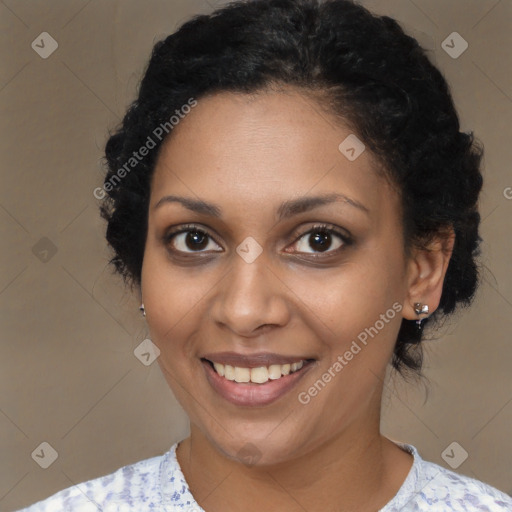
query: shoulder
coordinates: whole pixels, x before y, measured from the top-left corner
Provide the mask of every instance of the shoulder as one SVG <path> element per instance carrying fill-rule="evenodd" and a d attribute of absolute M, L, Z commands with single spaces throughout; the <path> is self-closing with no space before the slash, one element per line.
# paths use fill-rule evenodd
<path fill-rule="evenodd" d="M 434 463 L 423 461 L 423 468 L 425 476 L 425 486 L 421 493 L 423 501 L 429 505 L 434 503 L 452 505 L 450 509 L 463 512 L 475 511 L 484 512 L 512 511 L 512 498 L 506 494 L 491 486 L 473 478 L 453 472 Z"/>
<path fill-rule="evenodd" d="M 499 512 L 512 511 L 512 498 L 506 494 L 491 486 L 473 478 L 454 472 L 434 463 L 423 460 L 414 446 L 399 443 L 414 455 L 414 463 L 409 476 L 404 483 L 402 498 L 407 504 L 403 510 L 420 512 L 424 511 L 443 512 L 451 511 L 470 512 Z"/>
<path fill-rule="evenodd" d="M 121 512 L 132 510 L 134 506 L 144 506 L 144 509 L 157 510 L 161 500 L 159 478 L 162 462 L 172 454 L 175 444 L 169 452 L 122 467 L 110 474 L 78 484 L 63 490 L 18 512 L 96 512 L 100 510 L 104 512 Z"/>

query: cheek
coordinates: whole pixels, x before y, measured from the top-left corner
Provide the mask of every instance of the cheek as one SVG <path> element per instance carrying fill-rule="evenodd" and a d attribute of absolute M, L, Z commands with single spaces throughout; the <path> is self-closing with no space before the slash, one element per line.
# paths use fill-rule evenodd
<path fill-rule="evenodd" d="M 320 341 L 322 361 L 317 375 L 301 390 L 309 396 L 315 396 L 313 407 L 335 411 L 336 422 L 347 413 L 365 407 L 378 395 L 401 323 L 402 295 L 402 262 L 398 245 L 389 247 L 387 251 L 376 245 L 360 252 L 358 257 L 321 278 L 315 276 L 299 278 L 292 289 L 303 298 L 311 330 Z M 319 378 L 329 380 L 324 393 L 322 384 L 316 385 Z M 321 390 L 316 397 L 316 389 L 307 388 L 312 385 Z"/>
<path fill-rule="evenodd" d="M 192 349 L 192 344 L 187 344 L 183 342 L 193 334 L 193 330 L 199 328 L 201 308 L 210 287 L 207 280 L 202 280 L 197 277 L 190 277 L 186 271 L 177 271 L 171 267 L 170 263 L 155 249 L 147 248 L 142 269 L 142 291 L 146 312 L 146 319 L 149 326 L 152 338 L 164 355 L 171 351 L 173 357 L 168 359 L 176 361 Z"/>
<path fill-rule="evenodd" d="M 195 332 L 200 330 L 200 320 L 203 316 L 200 310 L 209 287 L 205 281 L 185 276 L 186 272 L 179 272 L 170 265 L 158 250 L 148 248 L 145 253 L 142 274 L 142 291 L 146 314 L 146 320 L 149 327 L 150 338 L 160 350 L 160 355 L 157 360 L 163 375 L 178 401 L 185 406 L 190 418 L 195 418 L 193 404 L 201 394 L 196 382 L 196 374 L 201 370 L 200 363 L 195 354 L 195 340 L 200 339 Z"/>
<path fill-rule="evenodd" d="M 402 300 L 402 293 L 400 277 L 401 271 L 397 259 L 373 257 L 369 256 L 342 266 L 322 276 L 311 273 L 305 273 L 290 283 L 290 287 L 303 303 L 313 321 L 317 318 L 317 323 L 324 326 L 326 337 L 346 341 L 354 338 L 366 328 L 372 326 L 391 309 L 386 318 L 390 324 L 400 323 L 400 319 L 392 308 L 393 304 Z"/>
<path fill-rule="evenodd" d="M 316 373 L 301 388 L 303 402 L 308 401 L 305 411 L 317 411 L 325 429 L 330 420 L 335 431 L 341 423 L 358 412 L 371 408 L 374 401 L 378 401 L 387 366 L 392 355 L 395 342 L 401 322 L 400 288 L 395 281 L 400 272 L 398 266 L 386 265 L 372 257 L 368 262 L 361 261 L 343 267 L 335 274 L 316 282 L 316 287 L 312 286 L 314 280 L 303 279 L 295 290 L 306 298 L 304 311 L 309 311 L 310 329 L 321 344 L 321 363 Z M 328 421 L 319 411 L 331 411 Z"/>

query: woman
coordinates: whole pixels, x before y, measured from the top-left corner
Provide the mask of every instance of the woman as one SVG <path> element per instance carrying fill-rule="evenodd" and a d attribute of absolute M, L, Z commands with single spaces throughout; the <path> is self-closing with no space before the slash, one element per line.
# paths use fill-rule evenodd
<path fill-rule="evenodd" d="M 191 435 L 162 455 L 120 469 L 113 474 L 70 488 L 26 509 L 30 511 L 69 510 L 305 511 L 512 510 L 512 499 L 495 488 L 422 460 L 414 446 L 390 441 L 380 433 L 380 407 L 387 364 L 404 374 L 421 372 L 421 342 L 425 326 L 471 301 L 477 285 L 477 270 L 481 150 L 470 134 L 460 133 L 458 117 L 445 80 L 413 38 L 406 36 L 393 19 L 375 16 L 348 0 L 258 0 L 231 4 L 209 16 L 197 16 L 155 47 L 137 98 L 105 148 L 108 171 L 97 197 L 103 197 L 102 214 L 108 223 L 107 238 L 114 251 L 113 264 L 127 282 L 136 285 L 161 369 L 191 421 Z"/>

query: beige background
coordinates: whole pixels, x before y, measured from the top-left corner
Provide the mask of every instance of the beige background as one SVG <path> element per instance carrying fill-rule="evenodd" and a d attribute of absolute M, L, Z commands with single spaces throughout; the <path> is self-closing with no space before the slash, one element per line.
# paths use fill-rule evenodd
<path fill-rule="evenodd" d="M 0 3 L 0 101 L 1 115 L 0 149 L 2 164 L 0 219 L 2 251 L 0 287 L 2 338 L 0 349 L 0 511 L 10 511 L 46 497 L 74 483 L 109 473 L 121 466 L 162 453 L 187 433 L 188 422 L 164 381 L 156 363 L 146 368 L 132 353 L 147 333 L 136 300 L 107 267 L 108 251 L 92 190 L 101 183 L 101 157 L 108 130 L 114 128 L 131 99 L 153 44 L 192 14 L 212 11 L 214 0 L 65 0 L 5 0 Z M 473 129 L 486 146 L 485 190 L 482 196 L 484 281 L 474 307 L 443 327 L 438 340 L 429 343 L 427 362 L 428 396 L 424 385 L 405 385 L 397 378 L 387 384 L 382 429 L 391 438 L 415 444 L 425 458 L 449 468 L 440 454 L 456 440 L 470 455 L 457 471 L 485 481 L 505 491 L 512 492 L 512 444 L 510 440 L 512 408 L 511 355 L 512 280 L 510 274 L 512 200 L 505 198 L 511 183 L 512 78 L 510 61 L 512 9 L 511 0 L 367 0 L 362 3 L 376 11 L 394 16 L 428 49 L 451 83 L 465 129 Z M 455 30 L 469 42 L 469 49 L 455 60 L 441 48 L 441 42 Z M 30 46 L 41 32 L 48 32 L 58 43 L 58 49 L 44 60 Z M 30 455 L 44 441 L 58 452 L 58 459 L 47 469 L 40 468 Z"/>

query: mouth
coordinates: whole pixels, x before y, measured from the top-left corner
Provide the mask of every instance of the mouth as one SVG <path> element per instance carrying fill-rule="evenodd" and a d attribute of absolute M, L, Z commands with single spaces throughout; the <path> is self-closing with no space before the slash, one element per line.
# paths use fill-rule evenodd
<path fill-rule="evenodd" d="M 290 358 L 285 362 L 286 358 L 275 356 L 256 356 L 251 358 L 241 357 L 237 355 L 215 355 L 211 359 L 203 357 L 201 361 L 205 370 L 207 379 L 214 390 L 226 400 L 236 405 L 243 406 L 260 406 L 267 405 L 279 399 L 291 390 L 313 366 L 315 359 L 304 359 Z"/>
<path fill-rule="evenodd" d="M 219 376 L 223 377 L 229 381 L 233 381 L 237 383 L 244 383 L 263 384 L 271 380 L 277 380 L 283 377 L 296 372 L 303 368 L 304 365 L 314 360 L 301 360 L 297 362 L 282 364 L 275 364 L 267 366 L 252 367 L 254 368 L 246 367 L 234 366 L 211 361 L 203 358 L 203 361 L 207 362 Z"/>

